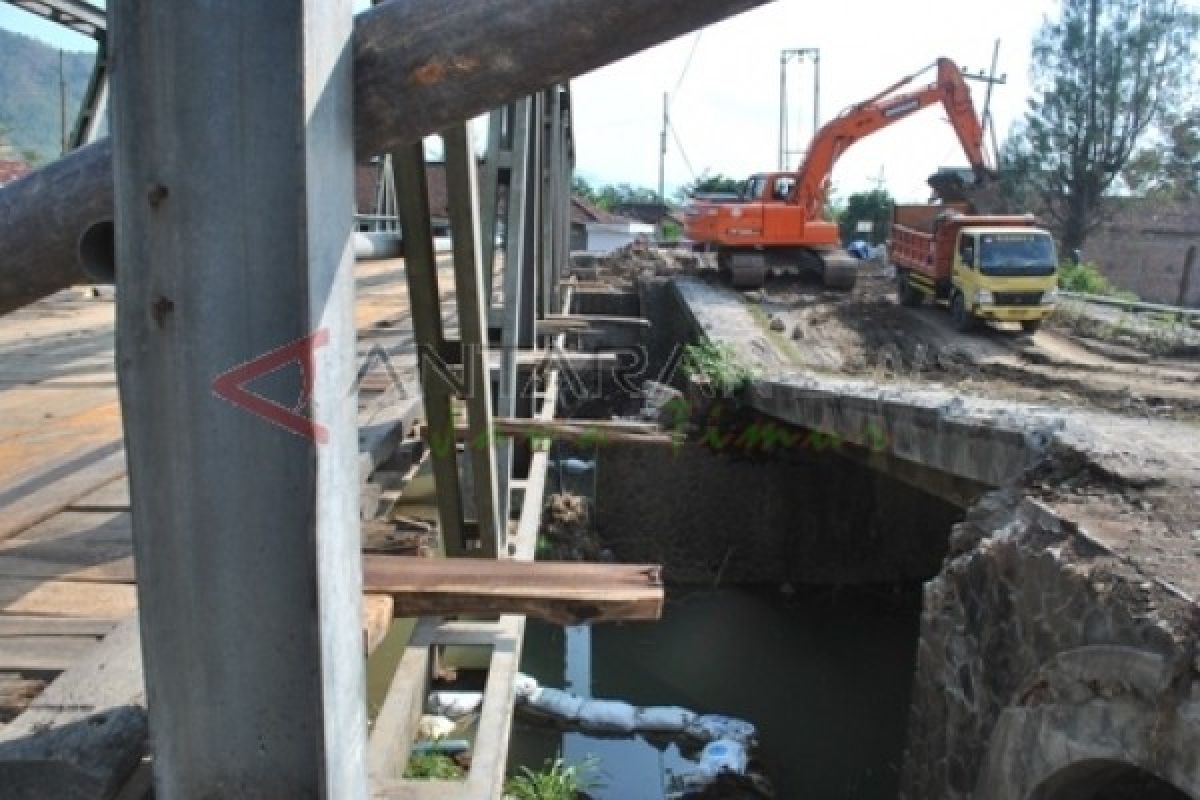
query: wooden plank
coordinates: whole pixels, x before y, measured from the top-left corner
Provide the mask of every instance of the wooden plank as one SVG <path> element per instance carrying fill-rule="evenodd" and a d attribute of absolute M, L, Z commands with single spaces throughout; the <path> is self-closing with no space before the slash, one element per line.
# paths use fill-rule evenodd
<path fill-rule="evenodd" d="M 97 618 L 73 618 L 11 615 L 0 615 L 0 649 L 5 637 L 34 636 L 89 636 L 99 639 L 111 632 L 116 624 L 116 620 Z"/>
<path fill-rule="evenodd" d="M 127 477 L 122 477 L 103 486 L 73 502 L 68 506 L 68 510 L 96 512 L 111 511 L 128 511 L 130 499 L 128 481 Z"/>
<path fill-rule="evenodd" d="M 117 792 L 142 759 L 147 747 L 148 726 L 146 722 L 137 617 L 128 615 L 102 642 L 95 644 L 73 666 L 50 685 L 27 710 L 0 731 L 0 785 L 6 798 L 47 798 L 52 797 L 107 798 Z"/>
<path fill-rule="evenodd" d="M 390 594 L 395 598 L 398 617 L 427 614 L 492 613 L 525 614 L 563 625 L 605 620 L 651 620 L 660 617 L 664 598 L 660 566 L 555 562 L 526 563 L 508 560 L 488 561 L 477 559 L 430 559 L 383 555 L 364 556 L 364 591 Z"/>
<path fill-rule="evenodd" d="M 66 670 L 80 658 L 87 650 L 95 646 L 99 639 L 91 636 L 56 636 L 8 636 L 0 637 L 0 671 L 38 671 L 61 672 Z"/>
<path fill-rule="evenodd" d="M 0 614 L 23 615 L 42 615 L 91 618 L 122 618 L 136 610 L 136 588 L 128 584 L 95 583 L 18 579 L 7 579 L 0 583 Z"/>
<path fill-rule="evenodd" d="M 651 321 L 642 317 L 607 315 L 570 314 L 548 314 L 544 319 L 539 321 L 539 331 L 549 333 L 557 331 L 571 332 L 583 328 L 591 328 L 605 326 L 624 326 L 648 329 L 652 327 Z"/>
<path fill-rule="evenodd" d="M 40 678 L 30 678 L 14 673 L 0 673 L 0 725 L 6 724 L 25 710 L 28 706 L 45 688 L 47 681 Z"/>
<path fill-rule="evenodd" d="M 390 595 L 365 594 L 363 598 L 363 609 L 364 651 L 368 656 L 376 649 L 386 636 L 394 617 L 394 601 Z"/>
<path fill-rule="evenodd" d="M 618 442 L 672 446 L 678 443 L 676 434 L 663 432 L 656 424 L 602 420 L 558 420 L 527 418 L 496 417 L 492 425 L 492 437 L 507 436 L 539 440 L 555 440 L 597 445 Z M 460 441 L 470 441 L 474 447 L 477 440 L 464 425 L 456 425 L 455 434 Z M 422 426 L 421 432 L 424 437 L 432 436 L 432 432 Z"/>
<path fill-rule="evenodd" d="M 50 517 L 99 487 L 122 476 L 125 471 L 125 460 L 121 441 L 117 440 L 84 453 L 59 461 L 35 475 L 0 490 L 0 541 L 9 538 Z"/>

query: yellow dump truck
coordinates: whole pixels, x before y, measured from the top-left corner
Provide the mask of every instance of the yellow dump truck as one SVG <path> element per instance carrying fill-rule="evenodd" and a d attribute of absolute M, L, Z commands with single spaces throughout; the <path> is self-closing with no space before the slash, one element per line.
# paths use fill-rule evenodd
<path fill-rule="evenodd" d="M 1030 215 L 972 215 L 964 213 L 965 207 L 938 205 L 896 205 L 887 249 L 890 261 L 894 265 L 900 302 L 907 306 L 918 306 L 928 298 L 949 308 L 957 330 L 968 331 L 982 321 L 1017 321 L 1025 332 L 1034 332 L 1053 309 L 1057 285 L 1057 258 L 1053 237 Z"/>

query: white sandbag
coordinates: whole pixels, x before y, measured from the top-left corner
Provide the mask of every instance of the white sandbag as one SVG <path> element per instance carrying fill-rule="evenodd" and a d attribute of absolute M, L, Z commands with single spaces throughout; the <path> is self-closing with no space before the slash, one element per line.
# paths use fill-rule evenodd
<path fill-rule="evenodd" d="M 707 741 L 712 741 L 720 739 L 729 739 L 746 744 L 750 744 L 754 742 L 756 735 L 756 729 L 753 724 L 739 719 L 717 715 L 699 715 L 693 719 L 686 729 L 687 734 L 696 738 Z"/>
<path fill-rule="evenodd" d="M 542 687 L 535 692 L 529 702 L 529 707 L 540 712 L 557 718 L 564 721 L 572 722 L 577 720 L 580 710 L 584 703 L 583 698 L 565 691 L 553 688 Z"/>
<path fill-rule="evenodd" d="M 669 706 L 652 706 L 639 709 L 637 713 L 636 728 L 641 731 L 654 732 L 668 732 L 675 733 L 682 732 L 696 719 L 696 714 L 690 710 L 679 707 Z"/>
<path fill-rule="evenodd" d="M 588 730 L 612 733 L 630 733 L 635 729 L 637 722 L 637 708 L 623 701 L 601 700 L 586 700 L 578 712 L 578 724 Z"/>
<path fill-rule="evenodd" d="M 418 737 L 422 739 L 440 739 L 448 736 L 455 731 L 455 723 L 446 717 L 437 715 L 422 715 L 418 725 Z"/>
<path fill-rule="evenodd" d="M 463 691 L 434 691 L 428 696 L 426 710 L 430 713 L 456 718 L 475 712 L 480 708 L 483 696 L 481 692 Z"/>
<path fill-rule="evenodd" d="M 514 688 L 516 699 L 520 702 L 524 702 L 530 700 L 540 687 L 538 681 L 531 676 L 521 673 L 517 673 L 514 682 Z"/>
<path fill-rule="evenodd" d="M 699 772 L 714 777 L 724 771 L 740 774 L 744 773 L 748 764 L 748 756 L 745 745 L 740 742 L 730 739 L 719 739 L 707 744 L 702 751 L 699 763 Z"/>

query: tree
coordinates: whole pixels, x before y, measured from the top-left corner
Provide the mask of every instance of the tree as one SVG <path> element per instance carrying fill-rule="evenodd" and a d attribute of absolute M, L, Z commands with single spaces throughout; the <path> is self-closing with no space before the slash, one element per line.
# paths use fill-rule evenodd
<path fill-rule="evenodd" d="M 572 193 L 577 196 L 591 203 L 595 204 L 597 198 L 595 191 L 589 182 L 585 178 L 575 173 L 572 177 Z"/>
<path fill-rule="evenodd" d="M 1195 37 L 1198 29 L 1197 15 L 1174 0 L 1063 0 L 1059 19 L 1045 21 L 1033 44 L 1032 69 L 1035 89 L 1013 157 L 1024 165 L 1026 179 L 1041 199 L 1043 210 L 1058 229 L 1064 252 L 1080 249 L 1087 235 L 1100 221 L 1097 211 L 1101 199 L 1122 173 L 1148 130 L 1161 123 L 1165 110 L 1178 105 L 1189 82 Z"/>
<path fill-rule="evenodd" d="M 695 181 L 680 186 L 675 193 L 676 202 L 684 203 L 691 197 L 698 193 L 722 193 L 735 194 L 740 193 L 744 185 L 744 181 L 718 173 L 712 174 L 705 170 Z"/>
<path fill-rule="evenodd" d="M 1130 190 L 1150 198 L 1171 201 L 1188 201 L 1200 198 L 1200 108 L 1181 114 L 1168 114 L 1164 120 L 1164 140 L 1143 148 L 1131 158 L 1122 174 L 1123 179 Z"/>
<path fill-rule="evenodd" d="M 610 210 L 620 204 L 629 203 L 657 203 L 659 199 L 656 191 L 645 187 L 636 187 L 626 182 L 614 185 L 606 185 L 598 189 L 595 193 L 595 205 L 606 210 Z"/>
<path fill-rule="evenodd" d="M 838 217 L 839 228 L 843 242 L 848 242 L 858 239 L 867 239 L 873 244 L 879 244 L 885 241 L 889 233 L 894 202 L 889 192 L 883 188 L 851 194 L 847 199 L 844 209 Z M 862 221 L 872 222 L 872 232 L 868 235 L 857 233 L 857 224 Z"/>

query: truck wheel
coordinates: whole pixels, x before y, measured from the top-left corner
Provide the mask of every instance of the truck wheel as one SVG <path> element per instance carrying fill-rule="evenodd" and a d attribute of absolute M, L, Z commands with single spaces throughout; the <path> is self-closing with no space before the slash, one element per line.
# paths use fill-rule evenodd
<path fill-rule="evenodd" d="M 912 285 L 907 271 L 897 269 L 897 290 L 899 302 L 906 307 L 919 307 L 924 302 L 924 294 L 918 290 Z"/>
<path fill-rule="evenodd" d="M 1020 322 L 1022 331 L 1028 334 L 1036 333 L 1040 328 L 1042 324 L 1042 320 L 1038 319 L 1036 320 L 1025 320 Z"/>
<path fill-rule="evenodd" d="M 970 332 L 976 327 L 977 321 L 970 313 L 966 306 L 964 297 L 962 291 L 956 291 L 953 295 L 951 303 L 951 315 L 954 327 L 960 332 Z"/>

